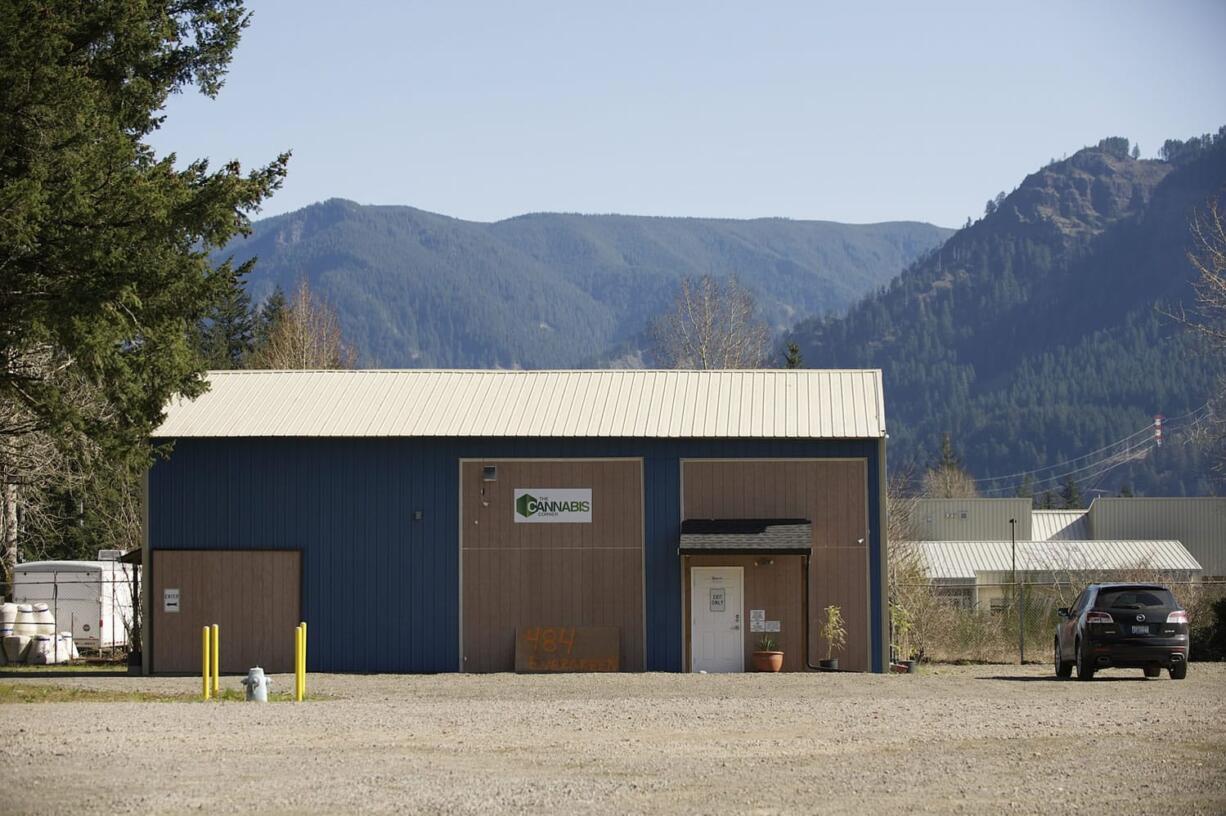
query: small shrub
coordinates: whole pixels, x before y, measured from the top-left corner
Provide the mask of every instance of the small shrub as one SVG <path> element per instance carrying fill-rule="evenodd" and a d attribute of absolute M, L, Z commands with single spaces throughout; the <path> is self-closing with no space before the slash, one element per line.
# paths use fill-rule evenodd
<path fill-rule="evenodd" d="M 1190 610 L 1190 660 L 1214 661 L 1226 660 L 1226 595 L 1210 603 L 1200 604 L 1198 609 Z"/>
<path fill-rule="evenodd" d="M 846 631 L 840 607 L 836 605 L 830 605 L 825 608 L 825 621 L 820 630 L 822 637 L 826 640 L 827 648 L 826 660 L 830 660 L 835 651 L 842 651 L 845 645 Z"/>

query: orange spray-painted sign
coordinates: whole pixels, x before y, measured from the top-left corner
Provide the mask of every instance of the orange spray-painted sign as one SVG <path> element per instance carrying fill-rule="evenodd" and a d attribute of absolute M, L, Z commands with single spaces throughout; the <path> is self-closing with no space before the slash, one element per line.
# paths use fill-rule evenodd
<path fill-rule="evenodd" d="M 516 671 L 522 673 L 578 672 L 617 672 L 620 668 L 620 629 L 616 627 L 584 627 L 531 626 L 518 628 L 516 632 Z"/>

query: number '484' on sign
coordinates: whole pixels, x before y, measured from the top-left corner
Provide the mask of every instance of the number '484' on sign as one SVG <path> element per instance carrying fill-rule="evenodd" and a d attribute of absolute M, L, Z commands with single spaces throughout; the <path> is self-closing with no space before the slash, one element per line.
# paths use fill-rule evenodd
<path fill-rule="evenodd" d="M 525 630 L 521 636 L 524 643 L 531 646 L 533 653 L 560 654 L 570 655 L 573 651 L 575 640 L 575 628 L 539 627 L 532 627 Z"/>

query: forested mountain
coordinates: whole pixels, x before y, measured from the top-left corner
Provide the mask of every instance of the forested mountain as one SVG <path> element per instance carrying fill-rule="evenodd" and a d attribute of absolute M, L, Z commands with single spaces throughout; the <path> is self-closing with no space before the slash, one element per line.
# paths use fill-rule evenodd
<path fill-rule="evenodd" d="M 469 222 L 400 206 L 366 206 L 335 199 L 255 223 L 252 237 L 232 243 L 219 257 L 259 258 L 247 286 L 257 305 L 278 286 L 289 292 L 302 277 L 336 309 L 347 339 L 360 351 L 360 364 L 388 366 L 563 367 L 587 364 L 635 342 L 651 318 L 670 304 L 682 276 L 735 275 L 757 298 L 763 315 L 777 332 L 809 315 L 840 311 L 893 276 L 952 232 L 926 224 L 906 222 L 860 225 L 768 219 L 748 221 L 603 215 L 533 214 L 493 223 Z"/>
<path fill-rule="evenodd" d="M 1112 138 L 1029 175 L 1016 190 L 989 203 L 984 218 L 960 231 L 882 290 L 857 303 L 847 314 L 804 321 L 792 333 L 810 366 L 881 367 L 884 371 L 893 464 L 912 462 L 921 467 L 933 459 L 948 432 L 975 477 L 999 476 L 1048 465 L 1107 446 L 1150 423 L 1155 413 L 1179 418 L 1205 404 L 1224 366 L 1164 312 L 1193 301 L 1189 217 L 1210 195 L 1220 194 L 1226 181 L 1226 131 L 1213 136 L 1165 144 L 1162 160 L 1136 160 L 1125 139 Z M 1087 466 L 1075 475 L 1085 488 L 1116 488 L 1129 481 L 1139 492 L 1203 493 L 1211 488 L 1203 453 L 1182 434 L 1130 465 L 1103 472 L 1101 466 Z M 1093 463 L 1093 457 L 1036 474 L 1032 489 L 1058 488 L 1054 474 Z M 984 490 L 1013 491 L 1017 479 L 981 484 Z"/>

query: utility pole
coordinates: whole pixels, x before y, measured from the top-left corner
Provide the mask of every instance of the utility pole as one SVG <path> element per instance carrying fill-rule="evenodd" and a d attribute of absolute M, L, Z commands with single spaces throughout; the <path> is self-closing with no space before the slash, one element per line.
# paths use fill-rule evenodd
<path fill-rule="evenodd" d="M 1018 612 L 1018 630 L 1019 664 L 1024 665 L 1024 613 L 1022 599 L 1018 582 L 1016 558 L 1016 519 L 1012 517 L 1009 521 L 1011 532 L 1012 571 L 1013 577 L 1014 599 Z"/>

